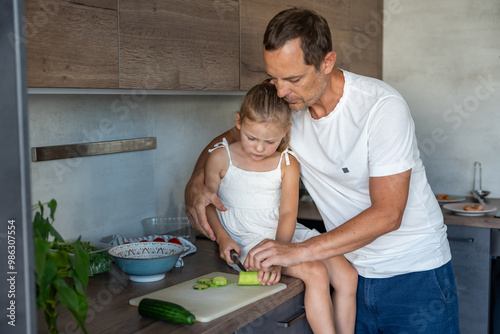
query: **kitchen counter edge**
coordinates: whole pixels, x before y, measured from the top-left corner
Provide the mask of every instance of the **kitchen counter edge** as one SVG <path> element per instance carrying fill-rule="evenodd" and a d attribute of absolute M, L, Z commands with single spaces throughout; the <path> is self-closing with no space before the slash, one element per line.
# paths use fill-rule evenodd
<path fill-rule="evenodd" d="M 457 215 L 452 212 L 441 207 L 443 212 L 444 222 L 447 225 L 451 225 L 475 227 L 488 228 L 500 229 L 500 218 L 495 217 L 496 212 L 495 212 L 481 216 L 463 216 Z M 298 217 L 299 219 L 314 220 L 322 220 L 318 210 L 313 202 L 300 202 L 299 206 Z M 500 210 L 500 199 L 490 199 L 485 202 L 496 207 Z M 470 198 L 467 201 L 472 202 Z"/>

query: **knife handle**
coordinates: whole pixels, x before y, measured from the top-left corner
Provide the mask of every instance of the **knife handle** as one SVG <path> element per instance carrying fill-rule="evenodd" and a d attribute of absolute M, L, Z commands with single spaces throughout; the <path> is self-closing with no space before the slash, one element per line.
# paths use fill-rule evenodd
<path fill-rule="evenodd" d="M 234 261 L 238 260 L 238 255 L 234 249 L 231 249 L 230 254 L 232 260 Z"/>

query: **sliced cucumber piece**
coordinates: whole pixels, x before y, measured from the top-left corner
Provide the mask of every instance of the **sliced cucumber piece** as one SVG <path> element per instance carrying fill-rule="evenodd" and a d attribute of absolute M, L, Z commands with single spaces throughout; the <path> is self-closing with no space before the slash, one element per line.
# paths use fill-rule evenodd
<path fill-rule="evenodd" d="M 205 284 L 197 284 L 193 286 L 194 289 L 199 290 L 204 290 L 209 288 L 209 285 Z"/>
<path fill-rule="evenodd" d="M 212 284 L 212 280 L 211 278 L 203 277 L 201 278 L 200 278 L 196 281 L 200 284 L 208 284 L 206 285 Z"/>
<path fill-rule="evenodd" d="M 225 286 L 236 283 L 232 281 L 228 281 L 226 277 L 222 276 L 216 276 L 212 278 L 204 277 L 197 279 L 197 284 L 192 287 L 195 289 L 202 290 L 206 289 L 210 287 L 221 287 Z"/>
<path fill-rule="evenodd" d="M 216 286 L 226 286 L 228 283 L 228 281 L 226 277 L 222 276 L 217 276 L 213 278 L 212 279 L 212 284 Z"/>

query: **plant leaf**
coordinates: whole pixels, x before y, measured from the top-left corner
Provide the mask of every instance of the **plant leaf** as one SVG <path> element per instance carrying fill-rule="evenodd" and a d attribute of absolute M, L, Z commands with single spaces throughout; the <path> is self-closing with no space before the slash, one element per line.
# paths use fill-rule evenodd
<path fill-rule="evenodd" d="M 82 329 L 84 328 L 84 323 L 88 307 L 87 300 L 85 294 L 79 292 L 74 290 L 73 286 L 68 285 L 63 279 L 58 277 L 54 282 L 54 286 L 55 285 L 58 292 L 58 295 L 61 303 L 66 306 L 71 313 Z"/>
<path fill-rule="evenodd" d="M 35 263 L 35 273 L 37 277 L 37 283 L 41 285 L 45 271 L 46 262 L 47 258 L 47 254 L 50 248 L 50 243 L 42 240 L 38 238 L 35 238 L 35 259 L 34 257 Z"/>
<path fill-rule="evenodd" d="M 88 283 L 89 275 L 90 256 L 88 252 L 84 250 L 80 242 L 80 237 L 73 245 L 75 250 L 74 255 L 71 260 L 72 260 L 73 268 L 77 276 L 81 281 L 84 287 L 86 287 Z"/>
<path fill-rule="evenodd" d="M 50 249 L 47 255 L 48 258 L 52 258 L 55 262 L 56 270 L 57 268 L 58 273 L 62 273 L 66 272 L 71 269 L 70 268 L 70 258 L 69 254 L 65 251 Z M 66 277 L 67 275 L 63 276 Z"/>
<path fill-rule="evenodd" d="M 54 220 L 54 215 L 56 210 L 57 204 L 56 200 L 54 199 L 50 200 L 47 205 L 49 207 L 50 211 L 50 217 L 53 222 Z"/>
<path fill-rule="evenodd" d="M 50 232 L 51 235 L 53 236 L 55 241 L 58 242 L 65 242 L 61 235 L 60 235 L 54 227 L 50 224 L 47 227 Z"/>
<path fill-rule="evenodd" d="M 59 333 L 57 326 L 57 315 L 56 307 L 61 304 L 69 310 L 83 332 L 87 334 L 85 326 L 85 320 L 88 308 L 88 303 L 85 293 L 85 289 L 88 283 L 89 269 L 89 255 L 81 246 L 80 237 L 74 246 L 74 254 L 70 256 L 67 249 L 58 249 L 54 244 L 64 243 L 64 239 L 53 226 L 57 203 L 54 199 L 49 202 L 32 206 L 34 210 L 38 209 L 33 218 L 33 224 L 35 247 L 35 266 L 37 301 L 37 309 L 43 308 L 45 320 L 49 329 L 50 333 Z M 50 209 L 49 218 L 44 218 L 44 204 Z M 49 241 L 49 236 L 53 237 L 55 241 Z"/>
<path fill-rule="evenodd" d="M 79 306 L 78 305 L 78 298 L 77 293 L 64 279 L 60 277 L 56 277 L 53 283 L 57 291 L 60 302 L 64 305 L 69 309 L 78 310 Z"/>
<path fill-rule="evenodd" d="M 50 308 L 50 302 L 55 300 L 55 296 L 56 292 L 52 285 L 52 282 L 57 273 L 57 269 L 53 258 L 47 258 L 46 263 L 44 267 L 42 272 L 37 273 L 37 292 L 40 298 L 40 303 L 37 303 L 38 308 L 42 307 L 46 310 Z"/>

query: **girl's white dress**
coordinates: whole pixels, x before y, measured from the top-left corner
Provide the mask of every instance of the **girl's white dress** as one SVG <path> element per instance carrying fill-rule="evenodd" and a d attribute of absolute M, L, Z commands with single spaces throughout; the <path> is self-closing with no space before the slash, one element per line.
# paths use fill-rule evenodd
<path fill-rule="evenodd" d="M 282 152 L 278 165 L 274 170 L 263 172 L 246 171 L 233 165 L 227 141 L 224 137 L 223 142 L 217 144 L 210 152 L 221 147 L 225 147 L 229 158 L 229 166 L 224 177 L 221 181 L 218 192 L 218 196 L 226 207 L 228 211 L 216 211 L 223 226 L 232 239 L 240 246 L 241 250 L 240 260 L 243 262 L 250 250 L 263 239 L 275 239 L 278 223 L 281 192 L 281 162 L 284 156 L 287 164 L 289 164 L 288 149 Z M 310 229 L 297 222 L 292 242 L 301 242 L 320 233 L 314 229 Z M 230 265 L 238 271 L 237 265 Z"/>

